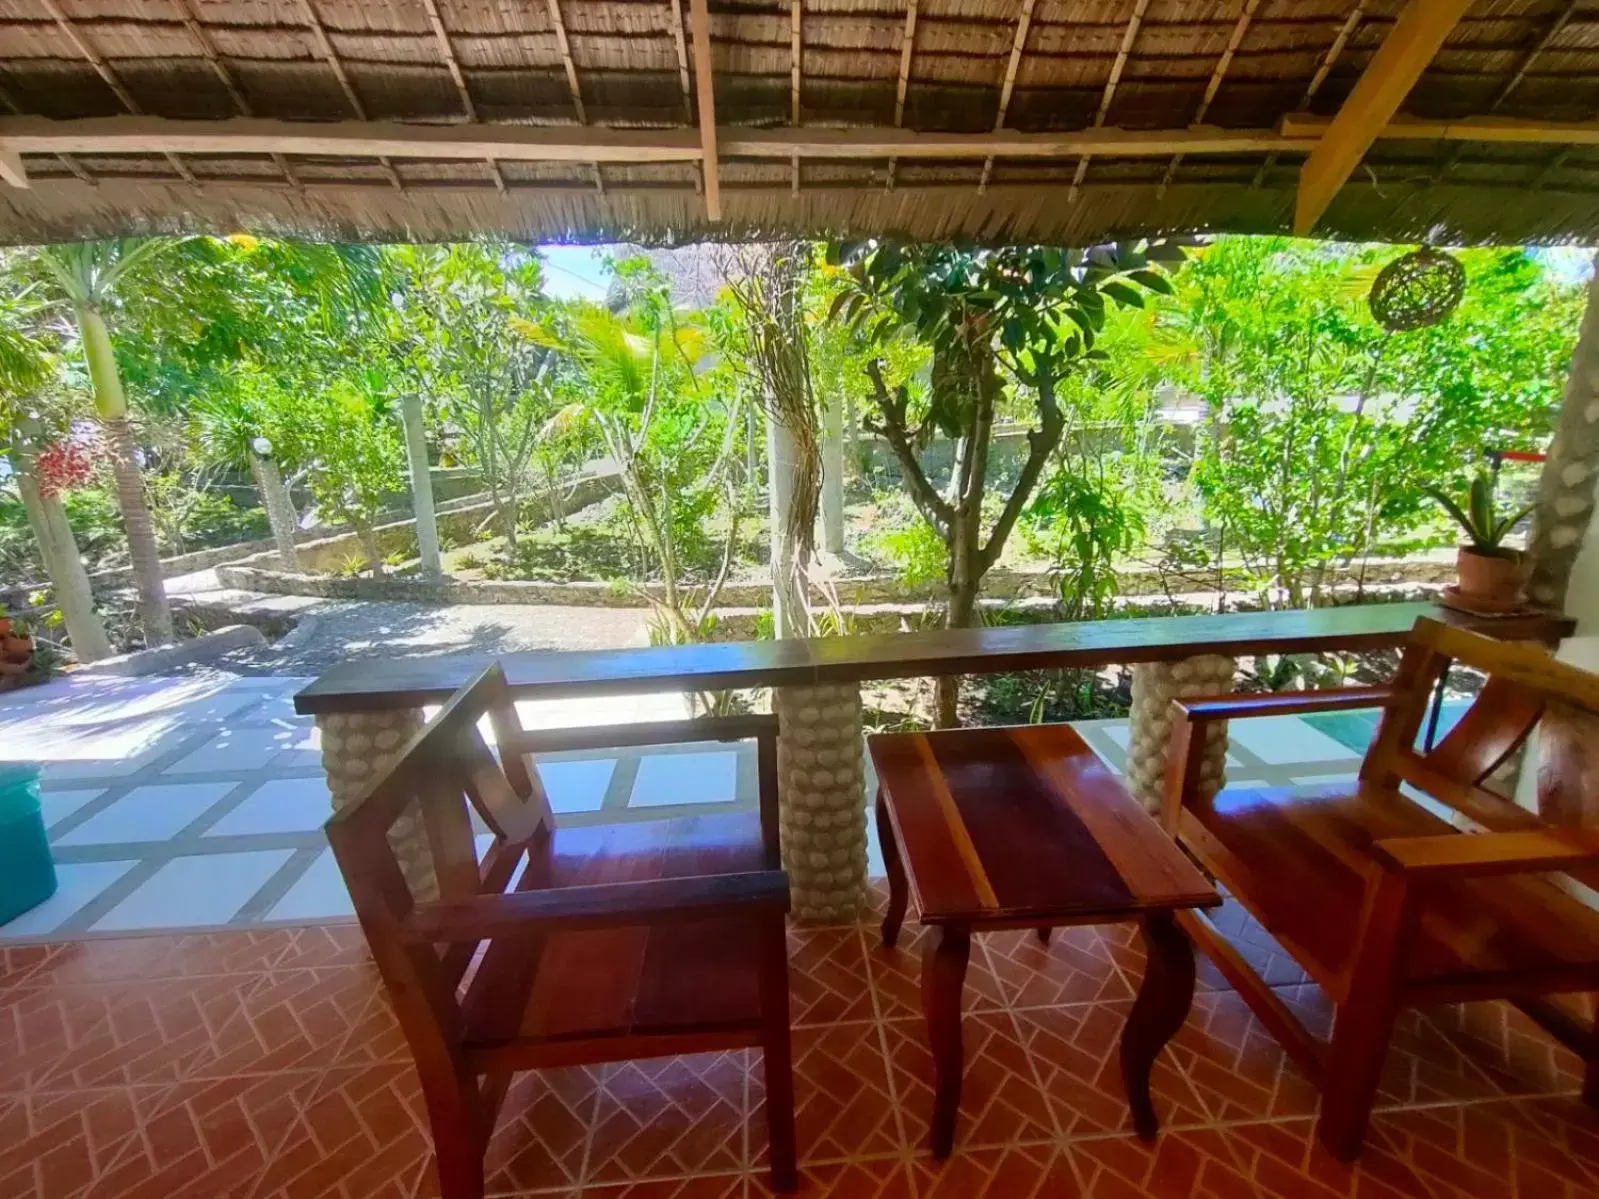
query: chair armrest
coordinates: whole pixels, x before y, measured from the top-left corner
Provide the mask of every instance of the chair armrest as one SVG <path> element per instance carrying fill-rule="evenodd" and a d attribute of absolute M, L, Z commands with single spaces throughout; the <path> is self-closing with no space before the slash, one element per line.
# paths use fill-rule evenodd
<path fill-rule="evenodd" d="M 525 730 L 499 747 L 521 753 L 539 753 L 559 751 L 674 744 L 699 741 L 736 741 L 778 734 L 778 721 L 774 715 L 753 714 L 734 716 L 607 726 Z"/>
<path fill-rule="evenodd" d="M 1386 868 L 1415 877 L 1480 877 L 1504 874 L 1564 871 L 1599 861 L 1599 829 L 1580 827 L 1548 827 L 1497 833 L 1456 833 L 1377 840 L 1372 847 L 1373 856 Z"/>
<path fill-rule="evenodd" d="M 421 905 L 405 920 L 404 935 L 411 943 L 440 943 L 472 941 L 537 932 L 573 931 L 613 927 L 635 927 L 739 915 L 759 911 L 787 913 L 791 904 L 786 873 L 771 870 L 509 892 Z"/>
<path fill-rule="evenodd" d="M 1390 705 L 1405 693 L 1392 687 L 1374 686 L 1311 691 L 1223 695 L 1174 700 L 1189 721 L 1196 723 L 1251 717 L 1321 713 Z"/>

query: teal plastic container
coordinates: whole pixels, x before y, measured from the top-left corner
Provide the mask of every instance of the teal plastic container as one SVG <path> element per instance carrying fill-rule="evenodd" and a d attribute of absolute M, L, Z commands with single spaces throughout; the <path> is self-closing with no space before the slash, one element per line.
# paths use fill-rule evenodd
<path fill-rule="evenodd" d="M 54 894 L 58 883 L 41 811 L 38 786 L 39 769 L 34 765 L 0 763 L 0 924 L 7 922 L 43 902 Z"/>

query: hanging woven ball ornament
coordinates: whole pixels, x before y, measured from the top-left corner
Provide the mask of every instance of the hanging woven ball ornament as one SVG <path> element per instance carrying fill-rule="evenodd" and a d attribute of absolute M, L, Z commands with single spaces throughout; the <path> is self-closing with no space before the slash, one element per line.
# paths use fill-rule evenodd
<path fill-rule="evenodd" d="M 1462 300 L 1466 278 L 1463 265 L 1451 255 L 1431 248 L 1423 248 L 1393 259 L 1379 273 L 1369 293 L 1368 302 L 1373 317 L 1387 332 L 1404 332 L 1432 326 L 1446 320 Z"/>

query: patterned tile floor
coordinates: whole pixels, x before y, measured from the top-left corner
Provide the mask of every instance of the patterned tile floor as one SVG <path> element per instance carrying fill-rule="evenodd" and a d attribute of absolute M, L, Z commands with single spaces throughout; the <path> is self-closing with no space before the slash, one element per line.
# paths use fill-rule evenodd
<path fill-rule="evenodd" d="M 897 951 L 882 950 L 868 926 L 793 931 L 791 935 L 797 1116 L 804 1196 L 1040 1199 L 1051 1196 L 1299 1199 L 1575 1199 L 1599 1196 L 1599 1114 L 1578 1103 L 1579 1064 L 1507 1007 L 1483 1003 L 1407 1015 L 1391 1052 L 1367 1152 L 1353 1169 L 1328 1160 L 1310 1136 L 1316 1096 L 1222 981 L 1206 968 L 1193 1013 L 1158 1068 L 1154 1091 L 1165 1129 L 1153 1147 L 1131 1138 L 1113 1048 L 1140 972 L 1140 955 L 1122 927 L 1068 930 L 1046 951 L 1026 933 L 987 936 L 974 949 L 967 1011 L 968 1071 L 956 1154 L 941 1167 L 925 1155 L 931 1069 L 916 1008 L 916 933 Z M 436 1195 L 426 1125 L 407 1051 L 352 925 L 4 947 L 0 959 L 0 1194 L 9 1198 L 420 1197 Z M 731 1053 L 519 1075 L 490 1149 L 491 1195 L 754 1198 L 765 1195 L 761 1073 L 753 1054 Z M 1325 1003 L 1268 940 L 1233 911 L 1227 917 L 1292 1005 L 1325 1023 Z"/>

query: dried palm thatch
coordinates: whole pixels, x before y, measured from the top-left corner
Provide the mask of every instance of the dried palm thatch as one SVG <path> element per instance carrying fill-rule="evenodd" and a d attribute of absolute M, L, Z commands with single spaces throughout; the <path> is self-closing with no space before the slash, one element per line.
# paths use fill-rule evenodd
<path fill-rule="evenodd" d="M 696 62 L 692 3 L 661 0 L 0 0 L 0 143 L 32 187 L 0 187 L 0 241 L 20 242 L 175 229 L 246 229 L 327 237 L 441 239 L 479 233 L 578 240 L 888 231 L 913 236 L 1082 242 L 1114 235 L 1197 230 L 1269 231 L 1287 228 L 1305 142 L 1131 153 L 916 153 L 740 152 L 739 137 L 755 130 L 966 134 L 1215 129 L 1272 133 L 1289 113 L 1334 114 L 1401 11 L 1401 0 L 757 0 L 721 1 L 708 13 L 708 64 Z M 1326 215 L 1323 232 L 1360 238 L 1555 241 L 1599 236 L 1599 144 L 1458 140 L 1379 140 Z M 1575 0 L 1478 0 L 1406 97 L 1405 114 L 1428 122 L 1487 117 L 1566 123 L 1599 117 L 1599 10 Z M 62 152 L 9 140 L 34 117 L 66 122 L 115 116 L 184 121 L 186 130 L 238 118 L 294 122 L 402 122 L 454 127 L 463 137 L 483 129 L 616 130 L 692 134 L 680 159 L 570 154 L 565 160 L 391 152 L 309 153 L 245 139 L 229 149 L 169 150 L 153 138 Z M 720 223 L 707 223 L 696 85 L 700 66 L 710 66 L 719 139 Z"/>

